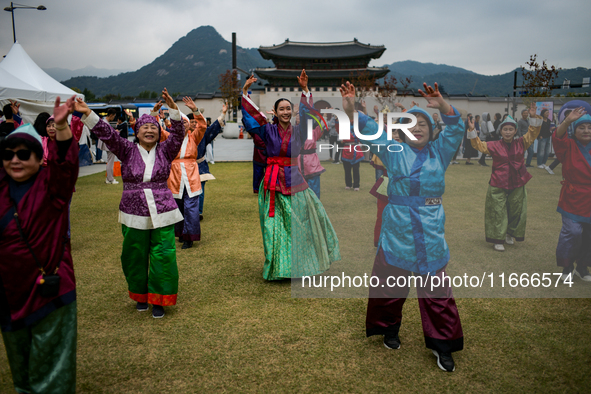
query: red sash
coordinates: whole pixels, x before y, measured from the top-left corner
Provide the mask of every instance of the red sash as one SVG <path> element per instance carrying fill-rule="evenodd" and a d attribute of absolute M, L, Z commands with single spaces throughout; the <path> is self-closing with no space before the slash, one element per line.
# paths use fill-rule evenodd
<path fill-rule="evenodd" d="M 275 190 L 279 172 L 280 167 L 288 166 L 292 166 L 291 157 L 267 157 L 267 166 L 265 172 L 265 176 L 264 189 L 269 190 L 271 194 L 270 199 L 269 217 L 275 217 L 275 196 L 276 190 Z"/>

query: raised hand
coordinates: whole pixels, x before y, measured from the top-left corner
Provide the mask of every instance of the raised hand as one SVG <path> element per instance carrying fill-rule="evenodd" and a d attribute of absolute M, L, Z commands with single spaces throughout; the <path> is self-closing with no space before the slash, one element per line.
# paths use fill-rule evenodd
<path fill-rule="evenodd" d="M 565 120 L 565 121 L 569 123 L 566 124 L 570 124 L 574 122 L 586 114 L 586 112 L 583 107 L 579 107 L 575 109 L 571 111 L 571 112 Z"/>
<path fill-rule="evenodd" d="M 20 104 L 16 101 L 9 100 L 13 114 L 18 114 L 20 110 Z"/>
<path fill-rule="evenodd" d="M 442 114 L 446 114 L 450 111 L 451 107 L 443 98 L 439 90 L 437 82 L 435 82 L 434 87 L 429 86 L 425 83 L 423 83 L 424 91 L 420 89 L 418 90 L 421 95 L 428 101 L 427 108 L 433 108 L 439 110 Z"/>
<path fill-rule="evenodd" d="M 125 112 L 129 118 L 129 121 L 133 123 L 134 117 L 132 113 L 129 109 L 124 109 Z"/>
<path fill-rule="evenodd" d="M 84 101 L 80 98 L 76 98 L 73 104 L 74 106 L 74 111 L 79 112 L 85 115 L 90 115 L 92 111 L 90 109 Z"/>
<path fill-rule="evenodd" d="M 470 116 L 467 120 L 468 127 L 468 131 L 470 131 L 474 130 L 475 126 L 474 125 L 474 119 L 471 117 Z"/>
<path fill-rule="evenodd" d="M 67 100 L 64 104 L 60 105 L 60 100 L 59 96 L 57 97 L 54 105 L 54 109 L 53 113 L 55 122 L 57 126 L 62 126 L 63 124 L 67 124 L 67 118 L 70 114 L 74 112 L 74 107 L 75 107 L 74 103 L 76 96 L 74 95 Z"/>
<path fill-rule="evenodd" d="M 243 93 L 244 95 L 248 95 L 248 90 L 251 86 L 251 85 L 257 81 L 257 77 L 256 79 L 253 74 L 245 81 L 245 83 L 243 87 Z"/>
<path fill-rule="evenodd" d="M 193 100 L 189 97 L 186 96 L 182 99 L 185 105 L 194 112 L 197 111 L 197 108 Z"/>
<path fill-rule="evenodd" d="M 304 92 L 308 92 L 308 77 L 305 71 L 305 69 L 302 69 L 302 71 L 299 77 L 297 77 L 298 81 L 298 82 L 300 86 Z"/>
<path fill-rule="evenodd" d="M 163 104 L 162 100 L 161 100 L 157 102 L 154 107 L 152 111 L 153 112 L 158 112 L 161 108 Z"/>
<path fill-rule="evenodd" d="M 419 104 L 413 100 L 412 102 L 411 100 L 411 107 L 419 107 Z"/>
<path fill-rule="evenodd" d="M 227 112 L 228 108 L 228 103 L 226 102 L 224 102 L 222 108 L 222 113 L 224 116 Z"/>
<path fill-rule="evenodd" d="M 531 104 L 530 102 L 530 107 L 528 111 L 529 115 L 531 118 L 535 118 L 536 116 L 536 105 L 533 101 Z"/>
<path fill-rule="evenodd" d="M 405 107 L 400 103 L 394 103 L 394 106 L 401 109 L 401 110 L 405 110 Z"/>
<path fill-rule="evenodd" d="M 162 92 L 162 96 L 166 103 L 169 109 L 177 110 L 178 108 L 175 102 L 169 94 L 166 88 L 163 88 Z"/>
<path fill-rule="evenodd" d="M 342 97 L 343 107 L 344 110 L 351 119 L 355 110 L 354 107 L 355 89 L 354 85 L 348 81 L 339 88 Z"/>

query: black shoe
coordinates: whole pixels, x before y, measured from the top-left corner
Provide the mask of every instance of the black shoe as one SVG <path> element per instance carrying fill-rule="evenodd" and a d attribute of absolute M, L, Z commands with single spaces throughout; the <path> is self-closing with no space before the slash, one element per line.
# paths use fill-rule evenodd
<path fill-rule="evenodd" d="M 532 168 L 535 166 L 530 165 L 526 165 L 527 168 Z"/>
<path fill-rule="evenodd" d="M 148 310 L 149 308 L 149 307 L 148 303 L 137 302 L 136 306 L 136 310 L 139 312 L 143 312 Z"/>
<path fill-rule="evenodd" d="M 400 348 L 400 344 L 401 344 L 398 334 L 395 335 L 391 334 L 385 334 L 384 337 L 383 341 L 384 345 L 386 348 L 395 350 Z"/>
<path fill-rule="evenodd" d="M 482 166 L 490 166 L 487 164 L 479 164 Z"/>
<path fill-rule="evenodd" d="M 163 318 L 165 314 L 163 306 L 157 305 L 153 305 L 152 312 L 152 317 L 155 318 Z"/>
<path fill-rule="evenodd" d="M 451 353 L 440 353 L 435 350 L 432 350 L 433 354 L 437 357 L 437 364 L 441 370 L 448 372 L 452 372 L 455 371 L 455 367 L 453 359 Z"/>
<path fill-rule="evenodd" d="M 201 213 L 199 216 L 199 220 L 202 221 L 203 220 L 203 216 Z"/>
<path fill-rule="evenodd" d="M 192 247 L 193 245 L 193 241 L 184 241 L 182 246 L 181 249 L 187 249 Z"/>
<path fill-rule="evenodd" d="M 467 162 L 464 164 L 469 165 L 473 165 L 475 164 L 471 162 Z"/>

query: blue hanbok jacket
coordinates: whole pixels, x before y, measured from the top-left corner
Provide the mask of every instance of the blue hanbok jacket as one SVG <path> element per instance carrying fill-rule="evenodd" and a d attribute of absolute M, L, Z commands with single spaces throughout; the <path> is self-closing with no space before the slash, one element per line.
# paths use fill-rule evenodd
<path fill-rule="evenodd" d="M 387 263 L 406 270 L 421 274 L 434 274 L 448 263 L 450 256 L 449 249 L 444 236 L 445 215 L 441 203 L 445 188 L 445 172 L 464 135 L 464 124 L 458 111 L 454 108 L 454 116 L 440 116 L 447 126 L 436 141 L 431 141 L 420 150 L 409 146 L 405 143 L 388 140 L 385 132 L 377 139 L 369 142 L 372 153 L 376 154 L 384 164 L 390 177 L 388 188 L 389 203 L 383 211 L 383 221 L 378 248 L 383 249 Z M 378 130 L 378 124 L 366 115 L 359 113 L 359 131 L 365 135 L 374 135 Z M 421 113 L 431 120 L 430 114 L 415 106 L 409 113 Z M 391 148 L 392 152 L 388 151 L 387 146 L 396 144 L 401 146 Z"/>

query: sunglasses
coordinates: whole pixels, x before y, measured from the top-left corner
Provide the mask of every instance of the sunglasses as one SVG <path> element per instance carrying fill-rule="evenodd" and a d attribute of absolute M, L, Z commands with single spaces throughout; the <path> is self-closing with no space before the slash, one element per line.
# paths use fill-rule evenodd
<path fill-rule="evenodd" d="M 17 158 L 22 161 L 26 161 L 30 158 L 32 151 L 28 150 L 21 149 L 17 151 L 8 150 L 4 150 L 2 153 L 2 160 L 7 161 L 11 161 L 15 155 L 16 153 Z"/>

